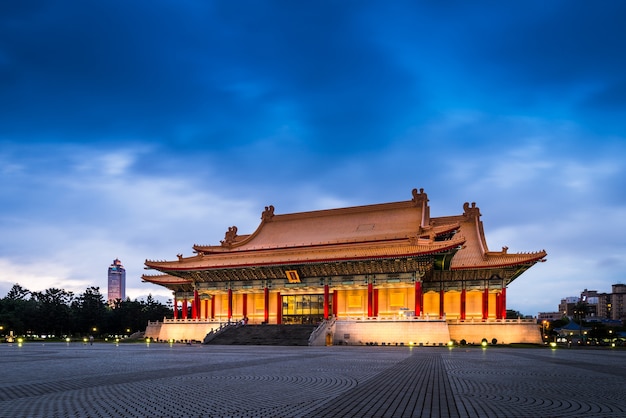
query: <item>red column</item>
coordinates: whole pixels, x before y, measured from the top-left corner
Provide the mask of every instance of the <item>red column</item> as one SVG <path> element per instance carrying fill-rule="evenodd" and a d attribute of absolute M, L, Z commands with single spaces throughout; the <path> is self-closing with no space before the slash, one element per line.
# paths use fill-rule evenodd
<path fill-rule="evenodd" d="M 332 311 L 334 316 L 337 317 L 338 311 L 338 291 L 334 289 L 333 294 Z"/>
<path fill-rule="evenodd" d="M 504 287 L 502 288 L 501 299 L 501 317 L 502 319 L 506 319 L 506 287 Z"/>
<path fill-rule="evenodd" d="M 422 308 L 423 304 L 422 297 L 423 299 L 422 290 L 422 284 L 420 281 L 416 281 L 415 284 L 415 315 L 419 318 L 422 314 Z"/>
<path fill-rule="evenodd" d="M 242 310 L 243 310 L 242 314 L 244 318 L 247 317 L 247 295 L 245 292 L 242 296 Z"/>
<path fill-rule="evenodd" d="M 444 316 L 444 296 L 445 292 L 442 288 L 440 291 L 439 300 L 439 317 L 441 320 Z"/>
<path fill-rule="evenodd" d="M 377 317 L 378 315 L 378 299 L 379 289 L 374 289 L 373 292 L 373 316 Z"/>
<path fill-rule="evenodd" d="M 173 315 L 174 319 L 177 319 L 178 317 L 178 306 L 176 297 L 174 295 L 173 304 Z"/>
<path fill-rule="evenodd" d="M 370 281 L 368 284 L 367 295 L 367 311 L 368 317 L 372 317 L 373 311 L 373 285 Z"/>
<path fill-rule="evenodd" d="M 206 299 L 204 301 L 204 315 L 203 317 L 205 320 L 208 319 L 208 305 L 209 301 L 210 300 Z"/>
<path fill-rule="evenodd" d="M 198 317 L 198 307 L 199 309 L 198 302 L 198 294 L 197 290 L 194 290 L 194 293 L 192 301 L 192 313 L 191 315 L 192 319 L 197 319 Z"/>
<path fill-rule="evenodd" d="M 501 319 L 501 298 L 499 293 L 496 293 L 496 319 Z"/>
<path fill-rule="evenodd" d="M 210 316 L 212 320 L 213 319 L 215 318 L 215 296 L 214 294 L 211 298 L 211 312 Z"/>
<path fill-rule="evenodd" d="M 461 299 L 460 314 L 460 318 L 461 320 L 465 320 L 466 318 L 466 290 L 464 287 L 461 292 Z"/>
<path fill-rule="evenodd" d="M 264 287 L 264 321 L 266 324 L 269 323 L 269 291 L 268 287 Z"/>
<path fill-rule="evenodd" d="M 227 313 L 229 321 L 232 317 L 232 303 L 233 301 L 232 296 L 233 296 L 231 287 L 228 290 L 228 313 Z"/>
<path fill-rule="evenodd" d="M 187 300 L 188 299 L 184 298 L 182 304 L 182 319 L 187 319 L 188 314 L 187 313 L 188 309 L 187 308 Z"/>
<path fill-rule="evenodd" d="M 282 300 L 280 294 L 280 292 L 277 292 L 277 324 L 282 324 Z"/>
<path fill-rule="evenodd" d="M 324 287 L 324 319 L 328 321 L 329 315 L 329 288 L 328 284 L 325 284 Z"/>
<path fill-rule="evenodd" d="M 483 297 L 482 304 L 483 315 L 482 319 L 484 320 L 488 319 L 488 312 L 489 314 L 488 305 L 489 293 L 488 288 L 485 288 L 483 293 Z"/>
<path fill-rule="evenodd" d="M 196 290 L 194 290 L 194 295 L 196 310 L 196 314 L 194 318 L 197 319 L 201 318 L 200 317 L 201 309 L 199 292 Z"/>

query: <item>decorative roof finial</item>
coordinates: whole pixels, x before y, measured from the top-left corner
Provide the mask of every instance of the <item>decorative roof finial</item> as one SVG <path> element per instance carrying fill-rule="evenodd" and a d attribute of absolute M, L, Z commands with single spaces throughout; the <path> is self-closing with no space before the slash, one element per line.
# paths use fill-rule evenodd
<path fill-rule="evenodd" d="M 471 206 L 471 208 L 469 203 L 465 202 L 463 206 L 464 210 L 464 214 L 463 215 L 467 218 L 478 218 L 481 216 L 479 208 L 477 207 L 475 202 L 472 202 Z"/>
<path fill-rule="evenodd" d="M 427 194 L 425 193 L 423 188 L 420 188 L 419 191 L 415 188 L 412 191 L 412 200 L 413 202 L 416 206 L 425 202 L 428 202 Z"/>
<path fill-rule="evenodd" d="M 235 226 L 230 226 L 225 234 L 225 238 L 221 242 L 222 246 L 229 246 L 234 242 L 236 237 L 237 237 L 237 227 Z"/>
<path fill-rule="evenodd" d="M 263 212 L 261 217 L 262 221 L 269 221 L 273 218 L 274 214 L 274 206 L 272 205 L 268 206 L 266 206 L 264 211 Z"/>

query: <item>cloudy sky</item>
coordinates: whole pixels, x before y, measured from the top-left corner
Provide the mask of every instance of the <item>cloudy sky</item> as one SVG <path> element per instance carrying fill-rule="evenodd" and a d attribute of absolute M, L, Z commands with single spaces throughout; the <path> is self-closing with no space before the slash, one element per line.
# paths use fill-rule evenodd
<path fill-rule="evenodd" d="M 120 258 L 127 269 L 127 295 L 136 298 L 172 296 L 167 290 L 140 281 L 145 259 L 175 259 L 177 252 L 192 256 L 192 244 L 218 244 L 228 227 L 236 224 L 241 234 L 255 231 L 264 207 L 273 204 L 277 214 L 411 199 L 412 188 L 424 188 L 429 196 L 432 216 L 460 215 L 464 201 L 478 203 L 490 250 L 508 246 L 510 252 L 548 251 L 548 262 L 537 265 L 509 286 L 508 307 L 526 314 L 556 310 L 561 297 L 578 295 L 586 288 L 610 293 L 612 284 L 626 282 L 626 3 L 621 1 L 588 2 L 571 0 L 502 2 L 426 1 L 121 1 L 34 1 L 0 3 L 0 298 L 16 283 L 33 291 L 56 287 L 81 293 L 89 286 L 99 286 L 106 295 L 106 272 L 113 259 Z"/>

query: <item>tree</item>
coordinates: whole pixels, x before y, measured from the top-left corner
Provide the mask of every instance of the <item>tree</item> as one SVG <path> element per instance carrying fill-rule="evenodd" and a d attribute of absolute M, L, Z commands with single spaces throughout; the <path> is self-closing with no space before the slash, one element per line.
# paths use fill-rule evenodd
<path fill-rule="evenodd" d="M 6 296 L 0 300 L 0 323 L 2 327 L 0 334 L 5 334 L 13 331 L 15 335 L 53 335 L 57 337 L 78 333 L 82 335 L 123 334 L 144 330 L 148 322 L 162 319 L 171 314 L 171 309 L 155 300 L 150 294 L 146 301 L 116 300 L 111 307 L 107 306 L 105 300 L 98 287 L 89 287 L 77 297 L 71 292 L 56 288 L 50 288 L 40 292 L 32 292 L 16 283 Z"/>
<path fill-rule="evenodd" d="M 83 294 L 79 295 L 72 303 L 72 312 L 76 327 L 75 331 L 80 333 L 95 334 L 99 334 L 104 331 L 105 321 L 107 314 L 107 308 L 103 296 L 100 292 L 99 287 L 88 287 Z"/>
<path fill-rule="evenodd" d="M 144 327 L 147 323 L 147 321 L 152 321 L 163 320 L 166 316 L 171 315 L 171 310 L 170 308 L 154 299 L 150 293 L 145 302 L 143 309 L 145 316 L 145 322 Z"/>
<path fill-rule="evenodd" d="M 149 294 L 146 301 L 140 300 L 131 301 L 128 297 L 126 301 L 115 301 L 109 312 L 109 316 L 108 329 L 110 333 L 117 334 L 125 334 L 146 329 L 148 321 L 162 320 L 170 311 L 166 306 L 157 301 Z"/>
<path fill-rule="evenodd" d="M 30 331 L 35 323 L 36 304 L 31 297 L 31 292 L 18 284 L 14 284 L 4 299 L 0 299 L 0 323 L 3 327 L 3 333 L 8 333 L 12 331 L 17 335 L 22 335 Z"/>
<path fill-rule="evenodd" d="M 115 303 L 108 313 L 109 318 L 107 326 L 108 332 L 114 334 L 127 334 L 141 329 L 145 329 L 146 324 L 143 322 L 142 303 L 135 300 L 134 302 L 129 299 L 125 301 L 116 301 Z"/>
<path fill-rule="evenodd" d="M 23 288 L 22 286 L 18 284 L 14 284 L 7 294 L 5 299 L 16 300 L 26 300 L 30 297 L 31 293 L 28 289 Z"/>
<path fill-rule="evenodd" d="M 37 323 L 33 331 L 37 334 L 54 335 L 59 336 L 68 334 L 72 331 L 71 312 L 71 304 L 74 296 L 72 292 L 68 292 L 62 289 L 50 288 L 42 292 L 33 292 L 32 297 L 36 302 L 37 316 Z"/>
<path fill-rule="evenodd" d="M 507 309 L 506 312 L 506 318 L 504 319 L 517 319 L 522 317 L 521 313 L 519 311 Z"/>

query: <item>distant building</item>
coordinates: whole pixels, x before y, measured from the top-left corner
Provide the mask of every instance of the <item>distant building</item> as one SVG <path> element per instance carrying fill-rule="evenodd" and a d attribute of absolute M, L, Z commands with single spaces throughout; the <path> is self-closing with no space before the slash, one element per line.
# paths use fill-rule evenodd
<path fill-rule="evenodd" d="M 537 318 L 539 322 L 546 321 L 550 322 L 562 319 L 564 315 L 563 314 L 562 312 L 540 312 Z"/>
<path fill-rule="evenodd" d="M 575 315 L 576 306 L 580 303 L 586 304 L 586 320 L 591 321 L 595 319 L 622 321 L 626 320 L 626 284 L 613 284 L 611 293 L 601 293 L 595 290 L 584 289 L 581 293 L 580 297 L 569 297 L 562 299 L 559 305 L 559 311 L 561 315 L 571 317 Z"/>
<path fill-rule="evenodd" d="M 613 284 L 612 287 L 612 293 L 606 296 L 610 297 L 609 298 L 607 304 L 607 318 L 615 320 L 626 320 L 626 308 L 625 304 L 626 300 L 626 284 Z"/>
<path fill-rule="evenodd" d="M 579 297 L 571 296 L 563 299 L 562 299 L 560 304 L 559 305 L 559 312 L 561 312 L 563 316 L 567 316 L 570 317 L 574 315 L 574 309 L 576 305 L 579 301 Z"/>
<path fill-rule="evenodd" d="M 125 269 L 122 264 L 120 260 L 116 258 L 113 262 L 108 269 L 108 295 L 107 300 L 110 305 L 114 303 L 115 300 L 122 300 L 122 301 L 126 299 L 125 293 L 126 275 Z"/>
<path fill-rule="evenodd" d="M 591 318 L 599 316 L 602 311 L 602 301 L 605 295 L 606 294 L 599 293 L 595 290 L 589 290 L 585 289 L 581 294 L 580 301 L 586 304 L 587 313 L 586 317 Z"/>

